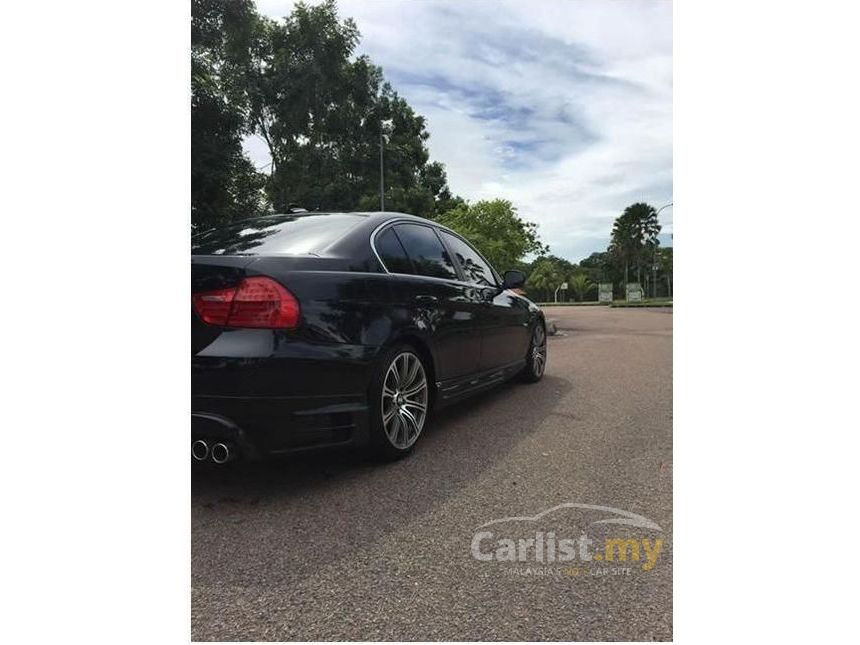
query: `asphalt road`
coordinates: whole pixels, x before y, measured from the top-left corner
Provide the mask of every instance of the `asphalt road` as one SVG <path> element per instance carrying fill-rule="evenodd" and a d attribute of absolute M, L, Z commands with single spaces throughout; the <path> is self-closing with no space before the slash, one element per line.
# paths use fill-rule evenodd
<path fill-rule="evenodd" d="M 373 464 L 342 455 L 327 455 L 192 473 L 192 639 L 203 640 L 669 640 L 672 636 L 672 309 L 547 308 L 547 315 L 557 320 L 561 335 L 549 338 L 547 373 L 537 385 L 509 384 L 438 414 L 411 458 L 394 464 Z M 610 507 L 644 516 L 660 527 L 657 531 L 597 520 L 620 515 L 570 505 L 536 520 L 511 520 L 483 528 L 494 536 L 478 545 L 481 557 L 494 556 L 498 538 L 544 535 L 544 561 L 526 548 L 524 561 L 477 560 L 472 553 L 473 536 L 487 521 L 514 516 L 532 516 L 563 503 Z M 599 562 L 605 538 L 649 539 L 663 544 L 652 568 L 644 570 L 645 554 L 638 560 Z M 551 531 L 556 539 L 586 535 L 598 545 L 593 559 L 550 564 L 546 543 Z"/>

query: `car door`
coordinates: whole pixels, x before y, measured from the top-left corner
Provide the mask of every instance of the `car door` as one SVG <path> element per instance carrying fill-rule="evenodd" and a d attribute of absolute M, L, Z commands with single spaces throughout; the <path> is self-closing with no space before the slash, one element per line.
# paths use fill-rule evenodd
<path fill-rule="evenodd" d="M 504 366 L 525 358 L 529 341 L 528 331 L 529 312 L 527 302 L 508 291 L 500 287 L 497 274 L 479 252 L 464 239 L 450 232 L 442 230 L 441 235 L 457 262 L 465 281 L 473 285 L 479 295 L 481 306 L 479 316 L 482 337 L 481 356 L 478 367 L 479 371 L 488 370 Z"/>
<path fill-rule="evenodd" d="M 472 374 L 478 369 L 481 345 L 481 334 L 474 310 L 474 297 L 463 282 L 456 266 L 432 226 L 416 223 L 400 222 L 381 230 L 375 237 L 375 247 L 388 271 L 398 275 L 393 284 L 397 301 L 403 303 L 410 314 L 412 324 L 432 338 L 436 362 L 436 381 L 446 381 Z"/>
<path fill-rule="evenodd" d="M 482 367 L 486 368 L 507 365 L 526 359 L 530 337 L 529 322 L 530 318 L 529 303 L 523 298 L 507 290 L 502 290 L 494 294 L 489 306 L 493 322 L 493 334 L 485 338 L 482 350 Z"/>

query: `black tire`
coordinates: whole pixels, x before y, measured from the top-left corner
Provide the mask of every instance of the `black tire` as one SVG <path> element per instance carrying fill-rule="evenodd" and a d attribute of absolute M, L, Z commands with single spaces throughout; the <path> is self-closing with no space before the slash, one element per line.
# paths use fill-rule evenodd
<path fill-rule="evenodd" d="M 370 448 L 372 456 L 387 461 L 401 459 L 412 452 L 426 425 L 431 402 L 429 372 L 420 355 L 410 344 L 397 344 L 383 353 L 376 367 L 369 391 L 369 414 Z"/>
<path fill-rule="evenodd" d="M 529 346 L 528 352 L 526 356 L 526 365 L 520 374 L 520 378 L 523 382 L 530 383 L 538 382 L 542 378 L 545 371 L 547 356 L 547 337 L 545 325 L 542 321 L 537 321 L 532 331 Z"/>

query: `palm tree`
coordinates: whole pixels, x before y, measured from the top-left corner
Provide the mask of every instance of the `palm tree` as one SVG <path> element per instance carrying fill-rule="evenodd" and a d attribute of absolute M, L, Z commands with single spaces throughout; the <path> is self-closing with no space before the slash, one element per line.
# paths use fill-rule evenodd
<path fill-rule="evenodd" d="M 625 285 L 629 282 L 629 268 L 631 264 L 635 265 L 637 270 L 637 281 L 641 281 L 641 267 L 644 258 L 653 255 L 647 251 L 656 248 L 658 241 L 657 237 L 661 229 L 655 208 L 645 203 L 634 203 L 626 208 L 622 214 L 614 221 L 609 251 L 619 264 L 623 264 Z"/>
<path fill-rule="evenodd" d="M 561 284 L 561 279 L 552 263 L 544 260 L 545 261 L 539 261 L 529 276 L 527 282 L 526 286 L 534 289 L 543 294 L 544 293 L 552 294 L 554 290 Z M 547 296 L 546 300 L 550 300 Z"/>
<path fill-rule="evenodd" d="M 594 289 L 597 287 L 593 282 L 592 283 L 586 274 L 579 274 L 572 277 L 569 281 L 569 287 L 574 293 L 576 300 L 583 301 L 585 296 Z"/>

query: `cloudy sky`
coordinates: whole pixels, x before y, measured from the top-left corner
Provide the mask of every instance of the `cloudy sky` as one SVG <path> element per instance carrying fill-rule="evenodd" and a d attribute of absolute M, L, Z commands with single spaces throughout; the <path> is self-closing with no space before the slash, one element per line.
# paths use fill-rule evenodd
<path fill-rule="evenodd" d="M 630 203 L 643 200 L 659 208 L 672 200 L 672 9 L 669 0 L 469 0 L 339 0 L 340 16 L 354 18 L 362 34 L 359 50 L 383 68 L 386 79 L 427 121 L 431 158 L 445 163 L 452 191 L 470 200 L 500 197 L 511 199 L 523 217 L 538 223 L 541 236 L 555 254 L 576 261 L 606 247 L 613 219 Z M 288 0 L 257 0 L 259 11 L 276 19 L 290 13 L 293 3 Z M 263 146 L 250 139 L 245 147 L 259 167 L 269 162 Z M 672 207 L 662 210 L 663 244 L 671 244 Z"/>

